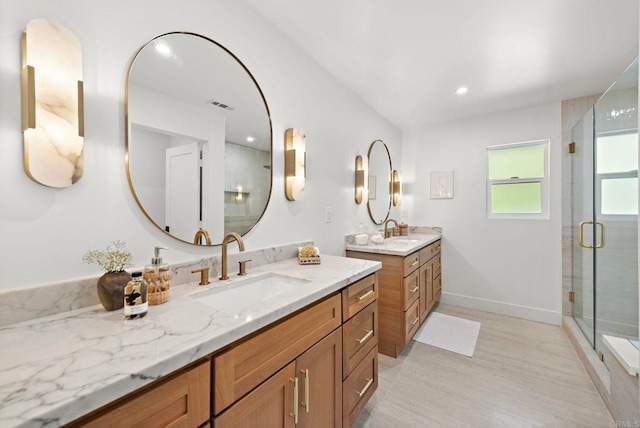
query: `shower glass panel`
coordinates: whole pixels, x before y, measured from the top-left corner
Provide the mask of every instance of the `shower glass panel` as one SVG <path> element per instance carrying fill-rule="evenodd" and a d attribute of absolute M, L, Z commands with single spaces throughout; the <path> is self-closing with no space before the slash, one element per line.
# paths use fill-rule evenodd
<path fill-rule="evenodd" d="M 573 317 L 595 350 L 601 355 L 606 354 L 602 339 L 602 334 L 638 340 L 638 119 L 637 115 L 638 97 L 638 65 L 636 60 L 585 115 L 571 132 L 576 151 L 572 156 L 572 276 L 574 299 L 572 310 Z M 603 360 L 608 367 L 608 358 Z"/>

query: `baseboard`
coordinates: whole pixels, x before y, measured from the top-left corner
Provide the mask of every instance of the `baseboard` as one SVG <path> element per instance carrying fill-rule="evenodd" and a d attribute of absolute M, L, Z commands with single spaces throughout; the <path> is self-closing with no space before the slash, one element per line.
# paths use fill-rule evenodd
<path fill-rule="evenodd" d="M 454 305 L 520 318 L 560 326 L 562 325 L 562 313 L 531 307 L 473 297 L 443 292 L 441 298 L 441 302 Z"/>

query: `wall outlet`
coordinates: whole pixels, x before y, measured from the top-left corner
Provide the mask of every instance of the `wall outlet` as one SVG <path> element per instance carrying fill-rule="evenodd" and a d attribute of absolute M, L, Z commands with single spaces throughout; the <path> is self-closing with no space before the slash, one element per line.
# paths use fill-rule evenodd
<path fill-rule="evenodd" d="M 408 209 L 402 209 L 401 212 L 401 218 L 405 219 L 408 218 Z"/>
<path fill-rule="evenodd" d="M 325 219 L 326 223 L 331 223 L 332 221 L 332 208 L 330 207 L 326 207 L 325 210 Z"/>

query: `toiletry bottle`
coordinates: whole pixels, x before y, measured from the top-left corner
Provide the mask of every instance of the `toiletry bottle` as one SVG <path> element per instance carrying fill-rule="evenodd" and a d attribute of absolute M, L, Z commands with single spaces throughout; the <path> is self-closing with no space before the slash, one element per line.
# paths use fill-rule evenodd
<path fill-rule="evenodd" d="M 144 317 L 147 313 L 148 309 L 148 301 L 147 284 L 142 277 L 142 272 L 135 272 L 131 274 L 132 278 L 127 284 L 124 289 L 124 314 L 126 319 L 132 319 Z"/>
<path fill-rule="evenodd" d="M 151 263 L 145 266 L 143 278 L 148 283 L 149 303 L 151 305 L 161 304 L 169 300 L 169 296 L 170 281 L 171 273 L 168 264 L 162 262 L 162 258 L 160 256 L 160 249 L 168 249 L 165 247 L 154 247 L 154 256 L 151 260 Z"/>

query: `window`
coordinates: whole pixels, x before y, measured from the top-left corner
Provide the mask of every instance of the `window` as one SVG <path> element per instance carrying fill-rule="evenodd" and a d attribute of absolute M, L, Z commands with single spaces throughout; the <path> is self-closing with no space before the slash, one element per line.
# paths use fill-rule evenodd
<path fill-rule="evenodd" d="M 638 215 L 638 132 L 629 132 L 598 136 L 596 140 L 596 183 L 597 189 L 596 193 L 599 197 L 597 204 L 601 216 L 616 215 Z"/>
<path fill-rule="evenodd" d="M 548 218 L 548 153 L 549 139 L 536 141 L 487 147 L 488 166 L 487 209 L 489 218 L 531 218 L 544 219 Z"/>

